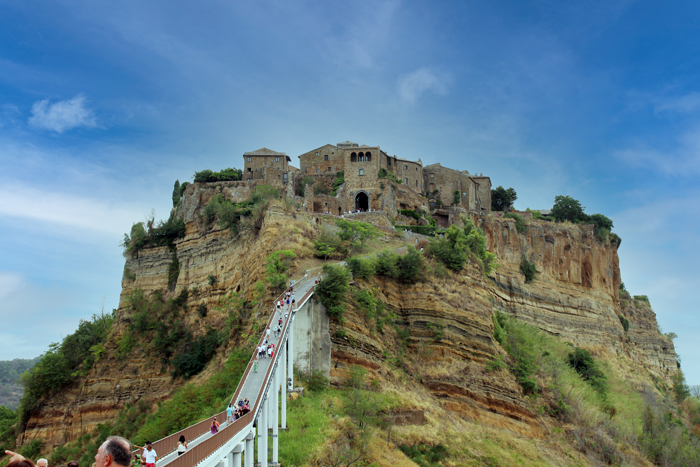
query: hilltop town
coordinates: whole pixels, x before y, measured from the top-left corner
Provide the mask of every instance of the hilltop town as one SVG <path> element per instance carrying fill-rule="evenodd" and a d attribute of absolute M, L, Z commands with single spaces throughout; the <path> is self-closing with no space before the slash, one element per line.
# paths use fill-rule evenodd
<path fill-rule="evenodd" d="M 300 209 L 305 212 L 326 213 L 340 215 L 350 212 L 385 211 L 393 219 L 401 209 L 427 212 L 431 208 L 438 225 L 449 226 L 457 212 L 472 212 L 487 215 L 491 209 L 491 181 L 489 177 L 445 167 L 437 163 L 424 166 L 421 160 L 413 161 L 390 155 L 378 146 L 368 146 L 346 141 L 335 145 L 327 144 L 299 155 L 299 169 L 291 165 L 292 159 L 285 153 L 264 148 L 244 153 L 244 169 L 242 181 L 260 182 L 274 186 L 288 197 L 295 197 Z"/>

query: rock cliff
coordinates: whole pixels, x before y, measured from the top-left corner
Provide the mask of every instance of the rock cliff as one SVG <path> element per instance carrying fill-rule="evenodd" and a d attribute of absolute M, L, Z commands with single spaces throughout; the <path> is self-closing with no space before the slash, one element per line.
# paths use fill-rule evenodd
<path fill-rule="evenodd" d="M 493 337 L 493 313 L 499 309 L 577 345 L 597 352 L 626 358 L 647 369 L 667 384 L 676 367 L 673 343 L 658 333 L 654 314 L 647 304 L 620 303 L 617 245 L 598 239 L 591 227 L 530 221 L 520 234 L 512 220 L 490 217 L 480 221 L 491 251 L 497 255 L 500 267 L 487 278 L 474 262 L 459 274 L 445 273 L 431 275 L 426 281 L 408 286 L 380 277 L 354 284 L 355 291 L 367 291 L 380 305 L 379 318 L 372 318 L 351 299 L 343 326 L 331 322 L 331 380 L 339 384 L 346 376 L 350 364 L 366 366 L 378 380 L 389 381 L 396 377 L 388 368 L 389 364 L 402 368 L 419 390 L 429 391 L 448 411 L 536 437 L 543 430 L 512 374 L 503 372 L 496 377 L 486 370 L 486 364 L 504 353 Z M 173 297 L 187 288 L 185 323 L 201 332 L 205 326 L 223 327 L 225 312 L 218 309 L 221 299 L 230 292 L 238 293 L 244 302 L 253 303 L 256 283 L 264 277 L 267 255 L 279 249 L 295 249 L 299 257 L 310 256 L 312 240 L 324 216 L 286 211 L 281 204 L 269 210 L 259 230 L 249 229 L 235 236 L 217 227 L 205 229 L 199 214 L 210 198 L 219 193 L 237 202 L 250 198 L 252 187 L 242 181 L 189 185 L 175 213 L 186 221 L 186 235 L 171 247 L 152 248 L 126 260 L 117 322 L 107 343 L 105 356 L 63 393 L 43 402 L 32 412 L 20 442 L 41 438 L 50 446 L 65 443 L 112 419 L 129 402 L 144 400 L 150 404 L 167 398 L 183 381 L 171 379 L 168 368 L 138 345 L 124 358 L 116 350 L 132 314 L 126 297 L 139 288 L 148 296 L 160 290 Z M 536 281 L 526 284 L 519 267 L 523 255 L 537 266 Z M 243 322 L 248 326 L 257 318 L 258 306 L 244 306 Z M 176 257 L 179 271 L 174 282 L 169 274 Z M 625 332 L 618 314 L 630 320 L 629 332 Z M 210 312 L 200 319 L 195 309 L 202 305 Z M 380 323 L 399 323 L 397 329 Z"/>

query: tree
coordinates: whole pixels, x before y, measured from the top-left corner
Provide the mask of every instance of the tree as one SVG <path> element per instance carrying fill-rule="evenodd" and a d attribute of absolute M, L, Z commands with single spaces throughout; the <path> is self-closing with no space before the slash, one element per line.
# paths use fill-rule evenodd
<path fill-rule="evenodd" d="M 508 211 L 512 207 L 513 203 L 517 200 L 517 196 L 516 192 L 512 187 L 507 189 L 503 188 L 501 185 L 496 188 L 491 190 L 492 206 L 492 210 L 497 211 Z"/>
<path fill-rule="evenodd" d="M 572 222 L 588 220 L 584 212 L 585 208 L 581 206 L 579 201 L 569 196 L 560 195 L 555 197 L 554 205 L 550 214 L 558 221 L 568 220 Z"/>
<path fill-rule="evenodd" d="M 337 226 L 341 229 L 338 235 L 342 240 L 350 241 L 353 249 L 357 246 L 360 251 L 362 251 L 366 242 L 370 239 L 376 237 L 379 233 L 371 224 L 363 222 L 353 222 L 344 219 L 340 219 L 336 221 Z"/>
<path fill-rule="evenodd" d="M 177 206 L 179 202 L 181 197 L 180 190 L 180 185 L 179 180 L 175 180 L 172 196 L 173 207 Z"/>
<path fill-rule="evenodd" d="M 345 266 L 326 264 L 322 268 L 323 273 L 323 277 L 319 283 L 315 286 L 315 293 L 330 315 L 340 317 L 345 309 L 341 303 L 349 287 L 351 276 L 350 271 Z"/>

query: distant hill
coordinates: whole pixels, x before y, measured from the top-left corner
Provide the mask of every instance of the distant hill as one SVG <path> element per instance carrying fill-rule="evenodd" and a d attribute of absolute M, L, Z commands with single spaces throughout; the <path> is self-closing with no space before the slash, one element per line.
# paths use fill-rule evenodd
<path fill-rule="evenodd" d="M 14 410 L 18 407 L 23 393 L 23 387 L 19 380 L 22 373 L 31 368 L 39 361 L 39 357 L 32 359 L 16 359 L 9 361 L 0 361 L 0 406 L 4 406 Z"/>

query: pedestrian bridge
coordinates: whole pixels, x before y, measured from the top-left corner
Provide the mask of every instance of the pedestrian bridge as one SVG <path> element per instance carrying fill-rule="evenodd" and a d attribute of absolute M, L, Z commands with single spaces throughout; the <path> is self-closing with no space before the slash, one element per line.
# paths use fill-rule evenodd
<path fill-rule="evenodd" d="M 286 430 L 286 414 L 287 390 L 293 388 L 293 369 L 294 339 L 293 324 L 296 312 L 307 304 L 314 292 L 315 282 L 312 277 L 306 277 L 294 285 L 294 295 L 302 297 L 297 302 L 295 309 L 290 309 L 288 317 L 284 319 L 282 331 L 278 337 L 271 335 L 268 340 L 276 346 L 272 358 L 259 359 L 259 369 L 253 372 L 253 364 L 257 354 L 257 346 L 261 345 L 266 336 L 265 329 L 271 329 L 278 319 L 279 315 L 274 308 L 255 349 L 251 350 L 251 359 L 230 402 L 235 406 L 238 400 L 247 398 L 250 402 L 251 411 L 232 423 L 226 423 L 226 410 L 152 443 L 159 456 L 157 467 L 240 467 L 243 460 L 245 467 L 254 467 L 254 441 L 257 436 L 257 465 L 264 467 L 271 465 L 279 465 L 279 429 Z M 178 439 L 182 434 L 188 442 L 188 449 L 184 454 L 177 456 Z M 214 417 L 222 423 L 218 434 L 211 434 L 210 425 Z M 277 300 L 283 299 L 284 292 Z M 286 306 L 283 310 L 283 318 L 286 311 Z"/>

